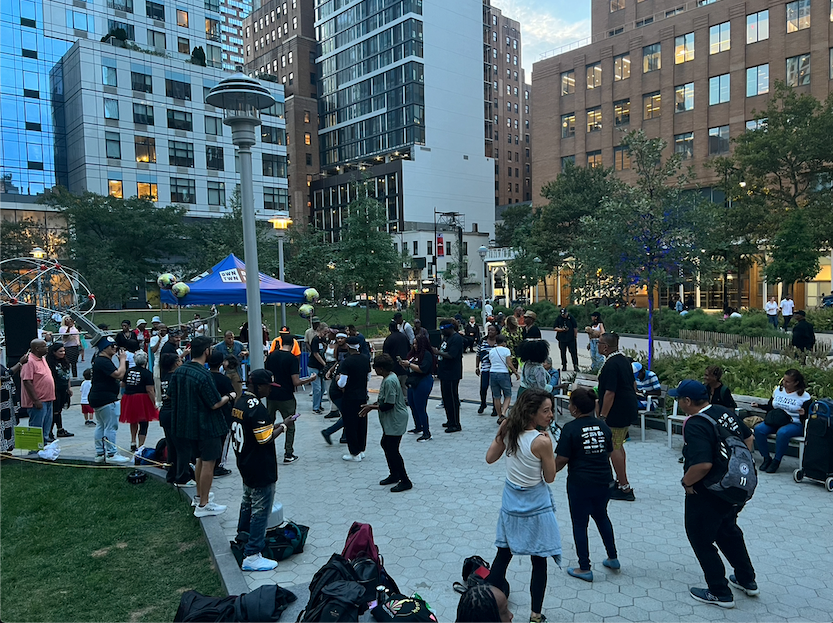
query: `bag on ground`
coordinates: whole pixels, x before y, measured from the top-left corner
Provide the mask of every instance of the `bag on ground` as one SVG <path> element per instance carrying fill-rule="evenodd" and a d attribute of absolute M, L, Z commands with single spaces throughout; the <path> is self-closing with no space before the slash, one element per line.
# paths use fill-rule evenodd
<path fill-rule="evenodd" d="M 367 603 L 375 600 L 375 590 L 377 585 L 383 585 L 392 593 L 401 593 L 395 581 L 389 576 L 384 568 L 384 562 L 374 541 L 371 525 L 358 522 L 354 522 L 349 530 L 342 556 L 350 561 L 357 573 L 358 580 L 366 589 Z"/>
<path fill-rule="evenodd" d="M 273 584 L 259 587 L 251 592 L 240 595 L 232 595 L 223 598 L 207 596 L 193 590 L 183 593 L 173 622 L 271 622 L 278 621 L 286 608 L 298 598 L 293 593 Z"/>
<path fill-rule="evenodd" d="M 462 573 L 463 583 L 458 582 L 454 582 L 453 587 L 457 593 L 464 594 L 469 587 L 488 582 L 490 564 L 480 556 L 472 556 L 465 559 L 463 564 Z"/>
<path fill-rule="evenodd" d="M 358 621 L 358 616 L 367 610 L 367 604 L 365 600 L 365 589 L 358 581 L 358 577 L 349 561 L 342 556 L 334 553 L 325 565 L 318 570 L 313 577 L 309 587 L 310 597 L 305 609 L 299 614 L 297 622 L 340 621 Z"/>
<path fill-rule="evenodd" d="M 371 614 L 377 622 L 437 622 L 436 616 L 429 610 L 426 602 L 420 598 L 416 597 L 408 597 L 399 593 L 391 595 L 385 603 L 378 605 L 371 610 Z"/>
<path fill-rule="evenodd" d="M 833 399 L 826 398 L 815 401 L 811 407 L 806 429 L 804 454 L 801 468 L 805 476 L 815 480 L 824 480 L 833 475 Z"/>

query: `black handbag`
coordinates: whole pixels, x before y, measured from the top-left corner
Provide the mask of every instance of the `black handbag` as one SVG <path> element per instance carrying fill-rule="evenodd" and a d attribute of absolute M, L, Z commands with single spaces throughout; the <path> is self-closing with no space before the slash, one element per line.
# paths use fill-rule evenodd
<path fill-rule="evenodd" d="M 785 410 L 776 408 L 767 412 L 764 418 L 764 423 L 768 426 L 777 429 L 792 422 L 792 418 Z"/>

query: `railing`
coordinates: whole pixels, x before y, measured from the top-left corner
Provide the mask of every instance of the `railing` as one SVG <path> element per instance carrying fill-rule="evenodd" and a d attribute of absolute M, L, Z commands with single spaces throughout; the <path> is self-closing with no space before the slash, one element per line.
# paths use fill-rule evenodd
<path fill-rule="evenodd" d="M 510 261 L 516 258 L 516 252 L 511 248 L 495 248 L 487 250 L 485 261 L 490 262 Z"/>
<path fill-rule="evenodd" d="M 791 336 L 778 336 L 753 337 L 740 335 L 698 330 L 679 330 L 679 338 L 716 346 L 725 346 L 734 347 L 742 345 L 757 349 L 762 349 L 767 352 L 780 351 L 791 347 Z M 830 343 L 818 339 L 811 353 L 821 356 L 827 355 L 831 348 Z"/>

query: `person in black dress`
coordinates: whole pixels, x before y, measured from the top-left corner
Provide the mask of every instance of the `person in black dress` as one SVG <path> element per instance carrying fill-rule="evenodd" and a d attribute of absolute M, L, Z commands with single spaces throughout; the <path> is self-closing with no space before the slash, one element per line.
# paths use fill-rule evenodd
<path fill-rule="evenodd" d="M 348 453 L 341 458 L 346 461 L 360 462 L 366 449 L 367 429 L 367 417 L 360 417 L 362 405 L 368 403 L 368 396 L 367 389 L 370 370 L 370 363 L 367 357 L 361 355 L 361 340 L 356 336 L 347 338 L 348 355 L 340 365 L 336 383 L 343 393 L 341 400 L 341 411 L 344 422 L 344 429 L 348 447 Z"/>

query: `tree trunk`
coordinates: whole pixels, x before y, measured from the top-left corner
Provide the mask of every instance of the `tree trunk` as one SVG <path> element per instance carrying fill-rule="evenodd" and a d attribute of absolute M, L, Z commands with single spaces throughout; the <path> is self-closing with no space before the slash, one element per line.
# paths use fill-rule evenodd
<path fill-rule="evenodd" d="M 653 281 L 649 279 L 648 286 L 648 369 L 651 369 L 654 356 L 654 347 L 653 324 L 654 299 Z"/>
<path fill-rule="evenodd" d="M 366 301 L 365 309 L 366 313 L 366 317 L 365 328 L 369 327 L 370 323 L 370 311 L 369 302 L 370 304 L 369 297 Z"/>
<path fill-rule="evenodd" d="M 548 291 L 547 280 L 547 276 L 545 276 L 543 280 L 545 299 L 543 300 L 549 301 Z"/>

